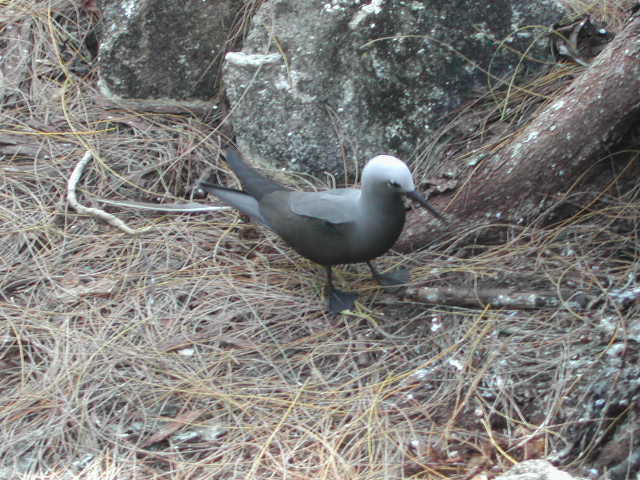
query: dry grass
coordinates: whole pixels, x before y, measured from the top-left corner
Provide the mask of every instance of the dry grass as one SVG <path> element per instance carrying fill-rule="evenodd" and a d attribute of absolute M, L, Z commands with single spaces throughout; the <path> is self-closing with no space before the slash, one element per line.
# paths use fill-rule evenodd
<path fill-rule="evenodd" d="M 499 472 L 522 459 L 557 454 L 563 462 L 585 460 L 576 453 L 561 455 L 571 432 L 585 421 L 579 401 L 590 402 L 588 385 L 600 376 L 582 374 L 616 367 L 611 348 L 622 342 L 629 353 L 638 334 L 637 304 L 621 306 L 611 295 L 612 289 L 637 288 L 639 204 L 636 190 L 609 197 L 555 226 L 534 225 L 513 231 L 508 244 L 461 249 L 451 245 L 433 245 L 433 252 L 386 256 L 380 264 L 415 266 L 414 278 L 431 282 L 566 287 L 601 292 L 602 298 L 588 311 L 504 311 L 425 307 L 383 295 L 359 267 L 341 270 L 341 280 L 363 292 L 361 310 L 334 320 L 323 314 L 322 273 L 262 229 L 243 223 L 231 212 L 202 215 L 162 215 L 113 210 L 135 228 L 153 225 L 152 232 L 129 237 L 102 223 L 68 210 L 64 202 L 67 177 L 87 148 L 97 154 L 81 181 L 83 201 L 90 204 L 92 195 L 143 200 L 184 198 L 199 175 L 207 168 L 220 175 L 216 161 L 220 140 L 214 130 L 219 119 L 144 113 L 104 107 L 92 71 L 72 72 L 93 19 L 69 0 L 10 1 L 0 12 L 0 49 L 13 70 L 0 113 L 1 196 L 0 201 L 0 389 L 0 478 L 133 478 L 298 479 L 467 478 L 478 471 Z M 596 446 L 597 431 L 581 450 Z"/>

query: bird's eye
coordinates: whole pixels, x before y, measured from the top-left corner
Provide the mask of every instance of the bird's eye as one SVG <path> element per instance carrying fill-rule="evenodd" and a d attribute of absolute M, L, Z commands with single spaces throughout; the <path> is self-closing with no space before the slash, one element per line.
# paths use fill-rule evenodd
<path fill-rule="evenodd" d="M 400 184 L 392 180 L 389 180 L 388 183 L 389 186 L 394 189 L 398 189 L 400 188 Z"/>

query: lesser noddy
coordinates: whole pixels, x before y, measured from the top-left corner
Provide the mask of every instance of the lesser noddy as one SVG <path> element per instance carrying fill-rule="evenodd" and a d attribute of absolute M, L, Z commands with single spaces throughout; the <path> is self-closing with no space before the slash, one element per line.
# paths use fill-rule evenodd
<path fill-rule="evenodd" d="M 441 221 L 446 222 L 415 188 L 410 171 L 404 162 L 390 155 L 379 155 L 368 161 L 362 173 L 361 188 L 342 188 L 319 192 L 293 191 L 278 183 L 263 176 L 243 161 L 236 149 L 229 147 L 226 151 L 226 161 L 243 186 L 243 191 L 228 188 L 207 182 L 200 182 L 201 187 L 224 202 L 269 228 L 279 236 L 299 254 L 325 267 L 327 276 L 327 291 L 330 313 L 336 313 L 352 308 L 357 295 L 336 289 L 333 284 L 332 267 L 339 264 L 366 262 L 376 280 L 385 285 L 405 284 L 409 277 L 408 271 L 404 270 L 389 274 L 380 274 L 370 261 L 383 254 L 391 248 L 402 231 L 405 220 L 404 195 L 415 200 Z"/>

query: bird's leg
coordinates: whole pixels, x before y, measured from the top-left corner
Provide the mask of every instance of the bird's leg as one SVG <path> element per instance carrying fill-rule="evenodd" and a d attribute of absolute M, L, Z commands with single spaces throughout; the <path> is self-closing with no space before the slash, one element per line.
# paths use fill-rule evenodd
<path fill-rule="evenodd" d="M 333 314 L 337 314 L 345 310 L 353 309 L 355 300 L 357 299 L 358 295 L 350 292 L 347 292 L 336 289 L 333 285 L 332 270 L 332 266 L 325 266 L 327 277 L 326 294 L 329 298 L 329 311 Z"/>
<path fill-rule="evenodd" d="M 395 286 L 402 285 L 408 283 L 410 279 L 409 270 L 405 268 L 401 268 L 395 271 L 384 274 L 379 273 L 370 260 L 366 262 L 370 269 L 375 280 L 379 283 L 384 286 Z"/>

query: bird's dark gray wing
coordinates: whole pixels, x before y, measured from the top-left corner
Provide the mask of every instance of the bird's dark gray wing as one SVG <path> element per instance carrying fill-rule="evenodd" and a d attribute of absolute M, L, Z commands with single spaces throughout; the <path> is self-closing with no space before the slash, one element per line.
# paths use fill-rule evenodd
<path fill-rule="evenodd" d="M 335 224 L 351 223 L 357 219 L 357 200 L 360 194 L 360 190 L 354 189 L 338 189 L 322 192 L 291 192 L 288 203 L 291 211 L 295 214 L 318 219 Z"/>

